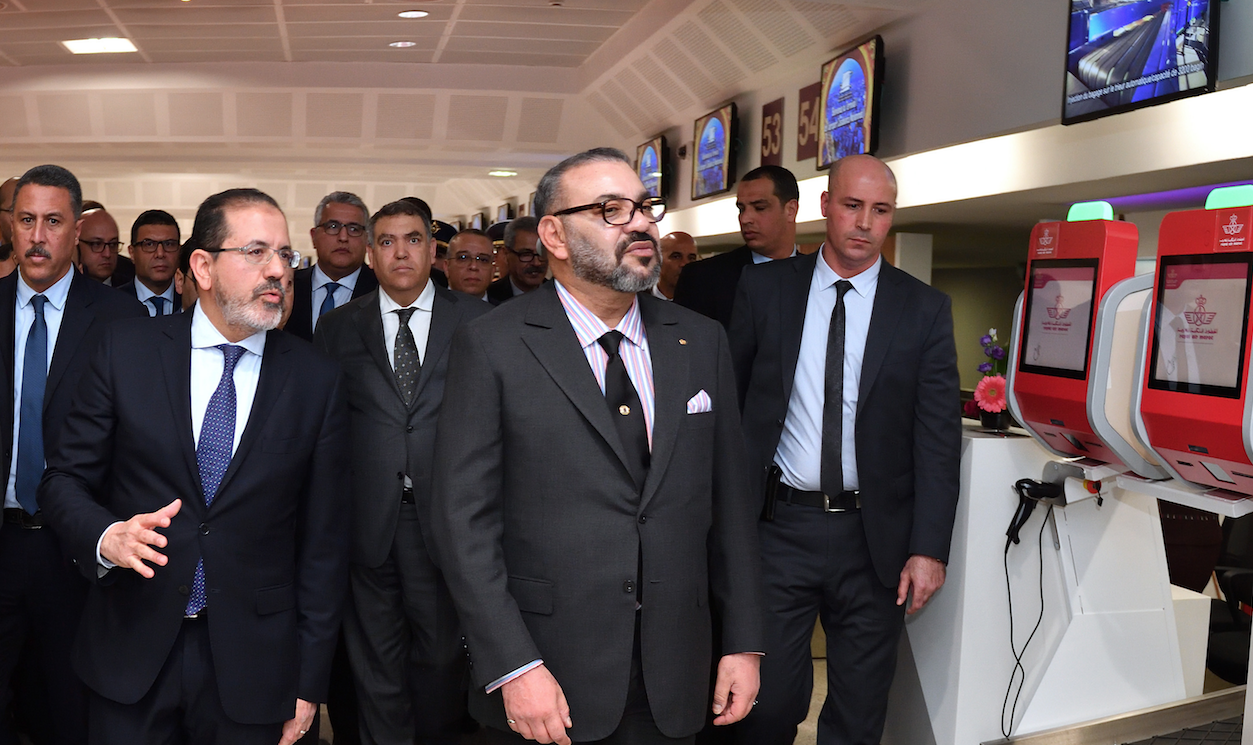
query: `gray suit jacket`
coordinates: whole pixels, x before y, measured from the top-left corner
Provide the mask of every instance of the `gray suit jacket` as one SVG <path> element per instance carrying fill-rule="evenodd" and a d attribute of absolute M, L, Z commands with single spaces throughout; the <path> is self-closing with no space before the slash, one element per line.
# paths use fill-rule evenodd
<path fill-rule="evenodd" d="M 644 293 L 638 299 L 652 357 L 656 403 L 650 471 L 641 494 L 633 484 L 609 409 L 556 294 L 552 282 L 459 329 L 451 349 L 446 396 L 436 446 L 433 517 L 436 550 L 462 620 L 472 660 L 471 710 L 483 721 L 504 728 L 501 694 L 484 695 L 485 685 L 540 657 L 563 688 L 571 709 L 573 740 L 599 740 L 617 728 L 626 699 L 639 598 L 643 671 L 655 721 L 664 734 L 677 738 L 700 731 L 708 708 L 712 613 L 719 613 L 723 624 L 722 654 L 762 650 L 761 574 L 754 504 L 747 485 L 731 364 L 724 332 L 715 322 Z M 687 402 L 704 389 L 712 401 L 711 411 L 688 414 Z"/>
<path fill-rule="evenodd" d="M 448 348 L 457 325 L 491 310 L 483 301 L 437 286 L 416 399 L 407 407 L 396 382 L 385 343 L 377 288 L 321 318 L 314 336 L 315 346 L 341 364 L 347 378 L 351 421 L 353 532 L 353 562 L 372 568 L 380 566 L 389 554 L 398 519 L 404 475 L 408 474 L 414 485 L 415 498 L 422 518 L 429 514 L 432 461 L 437 418 L 443 398 Z M 427 520 L 420 521 L 430 546 Z"/>

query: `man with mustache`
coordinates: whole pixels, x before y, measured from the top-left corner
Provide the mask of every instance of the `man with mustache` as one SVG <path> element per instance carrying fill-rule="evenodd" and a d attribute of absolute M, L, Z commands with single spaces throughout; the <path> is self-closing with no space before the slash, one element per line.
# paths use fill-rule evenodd
<path fill-rule="evenodd" d="M 291 745 L 308 729 L 325 695 L 347 582 L 348 520 L 347 404 L 340 369 L 299 338 L 275 331 L 285 310 L 288 283 L 300 256 L 290 248 L 286 218 L 272 198 L 254 189 L 232 189 L 207 198 L 196 214 L 188 263 L 200 296 L 192 312 L 116 325 L 107 330 L 64 423 L 39 492 L 44 510 L 91 586 L 74 650 L 74 667 L 90 690 L 89 744 L 100 745 L 188 741 L 267 745 Z"/>
<path fill-rule="evenodd" d="M 452 343 L 436 446 L 432 520 L 436 554 L 459 611 L 472 663 L 470 711 L 505 742 L 691 743 L 711 709 L 720 725 L 740 720 L 754 703 L 762 639 L 756 511 L 749 494 L 730 360 L 723 331 L 715 322 L 649 294 L 660 269 L 657 222 L 664 215 L 664 202 L 650 196 L 623 152 L 602 147 L 567 158 L 542 177 L 534 199 L 540 235 L 556 280 L 460 328 Z M 715 692 L 709 697 L 712 614 L 720 614 L 723 637 Z"/>
<path fill-rule="evenodd" d="M 0 327 L 9 336 L 0 363 L 3 388 L 12 392 L 0 430 L 7 459 L 3 525 L 0 529 L 0 712 L 8 709 L 14 668 L 25 644 L 35 652 L 51 717 L 40 723 L 51 743 L 83 743 L 86 733 L 86 694 L 70 665 L 69 644 L 81 612 L 86 586 L 66 560 L 58 542 L 65 537 L 47 523 L 47 514 L 36 492 L 48 453 L 58 444 L 71 400 L 107 325 L 118 319 L 144 317 L 138 303 L 73 271 L 71 264 L 80 225 L 82 199 L 79 183 L 68 170 L 51 165 L 32 168 L 15 183 L 13 242 L 19 270 L 0 280 Z M 11 732 L 0 731 L 0 741 L 15 742 Z M 10 726 L 4 717 L 0 729 Z"/>
<path fill-rule="evenodd" d="M 180 231 L 177 221 L 167 212 L 160 210 L 146 210 L 132 224 L 130 250 L 135 262 L 135 280 L 118 288 L 123 291 L 133 295 L 148 309 L 150 317 L 182 312 L 182 298 L 174 284 L 180 246 Z"/>
<path fill-rule="evenodd" d="M 488 301 L 498 304 L 533 291 L 545 282 L 548 270 L 548 258 L 538 245 L 537 218 L 533 216 L 523 216 L 513 220 L 505 228 L 503 241 L 507 265 L 507 274 L 489 285 L 487 292 Z"/>

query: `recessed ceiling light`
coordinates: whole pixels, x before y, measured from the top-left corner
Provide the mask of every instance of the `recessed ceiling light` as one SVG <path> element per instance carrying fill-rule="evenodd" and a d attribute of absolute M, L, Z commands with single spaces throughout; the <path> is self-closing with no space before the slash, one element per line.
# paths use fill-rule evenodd
<path fill-rule="evenodd" d="M 419 10 L 408 10 L 398 13 L 399 18 L 412 19 L 423 18 L 429 15 L 429 11 Z"/>
<path fill-rule="evenodd" d="M 513 177 L 518 175 L 517 172 L 509 170 L 494 170 L 490 172 L 489 171 L 489 175 L 495 177 Z"/>
<path fill-rule="evenodd" d="M 123 38 L 93 38 L 91 39 L 69 40 L 60 42 L 67 50 L 74 54 L 128 53 L 138 51 L 130 40 Z"/>
<path fill-rule="evenodd" d="M 390 47 L 397 48 L 410 48 L 416 46 L 416 42 L 410 41 L 394 41 L 389 44 Z"/>

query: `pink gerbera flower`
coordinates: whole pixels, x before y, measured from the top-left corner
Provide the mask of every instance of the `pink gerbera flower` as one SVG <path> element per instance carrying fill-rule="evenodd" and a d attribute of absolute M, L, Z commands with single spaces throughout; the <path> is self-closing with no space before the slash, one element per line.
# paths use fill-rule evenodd
<path fill-rule="evenodd" d="M 981 410 L 993 413 L 997 413 L 1005 410 L 1007 406 L 1005 391 L 1006 381 L 1001 375 L 983 377 L 977 385 L 974 394 L 974 399 Z"/>

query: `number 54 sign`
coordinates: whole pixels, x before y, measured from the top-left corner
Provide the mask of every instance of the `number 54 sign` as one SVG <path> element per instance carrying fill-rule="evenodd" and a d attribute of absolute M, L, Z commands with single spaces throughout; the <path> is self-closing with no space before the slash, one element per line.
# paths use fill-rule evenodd
<path fill-rule="evenodd" d="M 797 161 L 813 158 L 816 159 L 818 154 L 819 128 L 819 118 L 820 110 L 819 101 L 821 94 L 821 82 L 817 82 L 804 88 L 799 91 L 799 109 L 797 139 Z"/>
<path fill-rule="evenodd" d="M 782 165 L 782 142 L 783 138 L 782 119 L 784 103 L 784 99 L 780 98 L 763 106 L 761 136 L 761 165 Z"/>

